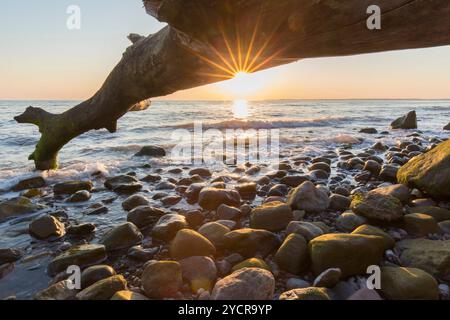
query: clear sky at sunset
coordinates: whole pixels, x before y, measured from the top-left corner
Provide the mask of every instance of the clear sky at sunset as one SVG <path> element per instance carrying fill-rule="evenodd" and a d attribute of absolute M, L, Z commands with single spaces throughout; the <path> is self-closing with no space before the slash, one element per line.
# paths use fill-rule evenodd
<path fill-rule="evenodd" d="M 130 44 L 126 37 L 130 33 L 139 33 L 145 35 L 158 31 L 163 25 L 145 13 L 140 0 L 44 0 L 24 1 L 2 0 L 0 6 L 0 99 L 87 99 L 98 89 L 115 64 L 119 61 L 124 50 Z M 255 74 L 254 82 L 260 84 L 259 89 L 249 93 L 248 99 L 315 98 L 331 99 L 339 98 L 450 98 L 450 46 L 444 47 L 346 57 L 303 60 L 293 64 Z M 168 99 L 233 99 L 237 93 L 225 85 L 210 85 L 170 95 Z M 69 5 L 79 5 L 81 9 L 81 30 L 67 30 L 66 25 L 67 15 L 66 10 Z"/>

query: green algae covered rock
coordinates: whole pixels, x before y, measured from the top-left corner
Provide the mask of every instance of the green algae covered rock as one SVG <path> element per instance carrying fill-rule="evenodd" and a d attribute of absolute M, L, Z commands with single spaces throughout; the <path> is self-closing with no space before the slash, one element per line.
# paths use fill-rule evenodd
<path fill-rule="evenodd" d="M 315 274 L 318 275 L 324 271 L 331 268 L 341 268 L 343 278 L 354 275 L 365 274 L 369 265 L 378 265 L 382 258 L 385 250 L 385 241 L 382 237 L 369 235 L 351 234 L 327 234 L 312 240 L 309 244 L 309 249 L 311 258 L 312 268 Z"/>
<path fill-rule="evenodd" d="M 397 176 L 399 182 L 416 188 L 429 194 L 430 196 L 443 199 L 444 198 L 450 198 L 450 139 L 449 139 L 428 152 L 412 159 L 399 169 Z"/>

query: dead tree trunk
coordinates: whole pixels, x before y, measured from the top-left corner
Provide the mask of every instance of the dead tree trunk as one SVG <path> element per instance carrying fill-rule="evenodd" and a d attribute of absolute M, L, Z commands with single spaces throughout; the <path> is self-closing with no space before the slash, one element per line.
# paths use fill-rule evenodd
<path fill-rule="evenodd" d="M 57 156 L 62 147 L 74 138 L 90 130 L 105 128 L 111 132 L 117 131 L 117 122 L 134 104 L 149 98 L 167 95 L 182 90 L 227 79 L 238 71 L 252 72 L 284 64 L 304 58 L 348 55 L 382 51 L 437 46 L 450 44 L 450 1 L 444 0 L 245 0 L 145 0 L 144 4 L 148 13 L 169 25 L 157 33 L 146 38 L 130 34 L 133 45 L 127 49 L 118 65 L 113 70 L 97 93 L 90 99 L 61 114 L 51 114 L 39 108 L 30 107 L 21 115 L 15 118 L 17 122 L 36 124 L 42 135 L 30 159 L 35 161 L 37 170 L 57 169 Z M 366 25 L 367 9 L 371 5 L 378 5 L 381 9 L 382 30 L 369 30 Z"/>

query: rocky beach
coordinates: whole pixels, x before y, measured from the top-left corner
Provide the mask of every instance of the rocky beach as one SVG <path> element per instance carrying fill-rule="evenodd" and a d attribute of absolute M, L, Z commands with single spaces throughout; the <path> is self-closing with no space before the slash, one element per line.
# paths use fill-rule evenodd
<path fill-rule="evenodd" d="M 33 173 L 21 178 L 8 177 L 9 185 L 3 189 L 0 207 L 0 299 L 74 300 L 136 300 L 159 299 L 215 300 L 357 300 L 450 299 L 450 141 L 445 129 L 422 131 L 413 111 L 396 120 L 370 127 L 354 126 L 344 139 L 315 142 L 313 137 L 296 143 L 293 135 L 280 147 L 280 165 L 275 167 L 270 163 L 228 165 L 218 168 L 199 165 L 182 165 L 169 160 L 170 148 L 153 145 L 140 146 L 129 158 L 140 160 L 109 170 L 93 170 L 64 177 Z M 73 289 L 67 267 L 78 266 L 81 272 L 81 288 Z M 375 266 L 379 267 L 381 282 L 378 289 L 367 288 Z M 327 129 L 306 127 L 308 135 L 314 137 L 312 130 L 322 131 Z"/>

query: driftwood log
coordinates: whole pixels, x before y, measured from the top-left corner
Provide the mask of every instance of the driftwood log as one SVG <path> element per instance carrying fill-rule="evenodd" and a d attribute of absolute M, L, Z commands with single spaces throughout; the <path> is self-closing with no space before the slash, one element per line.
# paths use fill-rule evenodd
<path fill-rule="evenodd" d="M 90 130 L 105 128 L 111 132 L 117 131 L 117 120 L 143 100 L 231 78 L 238 72 L 253 72 L 306 58 L 349 55 L 392 50 L 429 47 L 450 44 L 450 0 L 144 0 L 144 6 L 148 13 L 169 25 L 157 33 L 146 37 L 133 34 L 128 37 L 133 44 L 128 48 L 120 61 L 94 96 L 62 114 L 52 114 L 41 109 L 30 107 L 21 115 L 15 118 L 16 122 L 36 124 L 42 135 L 30 159 L 34 161 L 37 170 L 57 169 L 57 156 L 62 147 L 74 138 Z M 366 23 L 369 16 L 366 9 L 371 5 L 378 5 L 381 9 L 382 30 L 368 30 Z"/>

